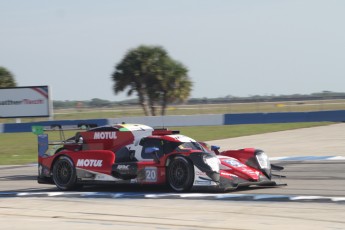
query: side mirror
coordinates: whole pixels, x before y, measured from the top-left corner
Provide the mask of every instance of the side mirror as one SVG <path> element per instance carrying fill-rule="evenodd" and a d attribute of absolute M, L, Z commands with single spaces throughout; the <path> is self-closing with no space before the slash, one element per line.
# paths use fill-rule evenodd
<path fill-rule="evenodd" d="M 219 146 L 211 145 L 211 149 L 212 151 L 216 151 L 220 149 L 220 147 Z"/>
<path fill-rule="evenodd" d="M 211 150 L 214 151 L 218 156 L 219 152 L 220 147 L 219 146 L 211 145 Z"/>
<path fill-rule="evenodd" d="M 157 163 L 161 162 L 160 161 L 158 156 L 159 148 L 155 147 L 147 147 L 146 149 L 145 147 L 145 152 L 146 154 L 150 154 L 152 155 L 155 162 Z"/>

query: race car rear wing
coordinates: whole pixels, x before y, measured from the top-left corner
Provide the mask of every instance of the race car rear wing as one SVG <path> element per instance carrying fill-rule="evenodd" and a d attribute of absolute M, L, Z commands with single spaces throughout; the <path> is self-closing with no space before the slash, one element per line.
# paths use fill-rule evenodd
<path fill-rule="evenodd" d="M 60 124 L 53 124 L 49 126 L 32 126 L 32 132 L 37 135 L 38 147 L 38 155 L 42 157 L 52 155 L 56 150 L 64 145 L 81 145 L 77 143 L 76 143 L 74 137 L 67 139 L 65 137 L 64 131 L 83 130 L 87 130 L 91 128 L 97 127 L 97 125 L 95 124 L 79 123 L 81 124 L 73 125 L 66 125 L 64 126 Z M 51 131 L 58 131 L 59 133 L 59 140 L 50 141 L 49 138 L 48 132 L 50 132 Z"/>
<path fill-rule="evenodd" d="M 32 126 L 32 132 L 37 135 L 42 134 L 42 132 L 47 131 L 58 131 L 77 130 L 86 130 L 97 127 L 99 125 L 95 124 L 84 123 L 80 123 L 76 125 L 66 125 L 56 124 L 52 124 L 49 126 Z"/>

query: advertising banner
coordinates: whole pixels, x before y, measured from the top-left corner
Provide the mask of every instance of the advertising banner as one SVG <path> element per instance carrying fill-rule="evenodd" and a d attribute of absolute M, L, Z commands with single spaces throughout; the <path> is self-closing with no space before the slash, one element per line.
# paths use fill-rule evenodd
<path fill-rule="evenodd" d="M 50 117 L 50 110 L 49 91 L 48 86 L 31 86 L 29 87 L 0 88 L 0 118 L 10 118 L 33 117 Z"/>

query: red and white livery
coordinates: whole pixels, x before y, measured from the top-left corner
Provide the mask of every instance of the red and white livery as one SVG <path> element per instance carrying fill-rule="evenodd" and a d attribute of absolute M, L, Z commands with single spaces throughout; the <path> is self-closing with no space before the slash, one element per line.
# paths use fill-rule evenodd
<path fill-rule="evenodd" d="M 278 185 L 272 179 L 271 169 L 283 170 L 282 167 L 271 165 L 267 156 L 262 150 L 250 148 L 235 150 L 230 150 L 219 152 L 218 147 L 214 146 L 208 147 L 205 143 L 199 142 L 178 132 L 165 129 L 154 129 L 146 125 L 134 124 L 117 124 L 110 126 L 101 126 L 78 132 L 71 138 L 57 142 L 49 142 L 47 133 L 39 133 L 38 138 L 38 183 L 53 183 L 61 190 L 73 190 L 87 184 L 109 183 L 118 184 L 168 184 L 174 191 L 183 192 L 200 188 L 210 188 L 224 191 L 236 189 L 240 186 L 249 186 L 254 185 L 259 186 L 266 185 L 273 186 Z"/>

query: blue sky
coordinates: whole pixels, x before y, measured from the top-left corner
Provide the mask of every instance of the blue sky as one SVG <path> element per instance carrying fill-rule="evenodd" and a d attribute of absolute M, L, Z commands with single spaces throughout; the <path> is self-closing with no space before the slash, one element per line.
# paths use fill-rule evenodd
<path fill-rule="evenodd" d="M 345 78 L 345 1 L 339 0 L 237 0 L 176 0 L 172 1 L 152 0 L 58 0 L 47 1 L 43 0 L 0 0 L 0 65 L 8 69 L 14 74 L 19 86 L 49 85 L 51 87 L 53 100 L 86 100 L 98 98 L 116 101 L 127 99 L 125 94 L 113 95 L 111 75 L 116 64 L 120 62 L 127 50 L 143 44 L 163 46 L 169 53 L 171 57 L 183 63 L 189 70 L 189 75 L 194 83 L 192 97 L 203 97 L 212 98 L 230 95 L 235 96 L 298 94 L 307 94 L 327 90 L 337 92 L 344 92 Z"/>

